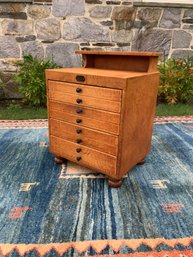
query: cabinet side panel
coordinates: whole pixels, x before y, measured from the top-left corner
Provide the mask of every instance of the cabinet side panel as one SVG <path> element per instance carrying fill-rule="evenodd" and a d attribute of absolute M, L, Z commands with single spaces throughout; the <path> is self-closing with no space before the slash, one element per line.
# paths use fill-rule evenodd
<path fill-rule="evenodd" d="M 46 69 L 45 73 L 46 79 L 46 88 L 47 104 L 47 109 L 48 125 L 48 131 L 49 147 L 49 151 L 50 149 L 51 140 L 50 135 L 50 103 L 49 94 L 48 79 L 48 72 Z"/>
<path fill-rule="evenodd" d="M 153 125 L 153 121 L 154 117 L 156 104 L 157 94 L 159 82 L 159 73 L 154 73 L 152 74 L 148 74 L 141 77 L 128 79 L 127 89 L 125 93 L 124 106 L 124 112 L 122 117 L 121 134 L 121 147 L 119 159 L 118 177 L 120 177 L 127 173 L 130 169 L 142 160 L 148 153 L 150 149 L 151 143 Z"/>

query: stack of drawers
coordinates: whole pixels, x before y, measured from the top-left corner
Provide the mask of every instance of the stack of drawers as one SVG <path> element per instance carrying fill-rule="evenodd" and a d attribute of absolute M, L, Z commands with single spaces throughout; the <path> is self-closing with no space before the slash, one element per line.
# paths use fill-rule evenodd
<path fill-rule="evenodd" d="M 78 162 L 89 167 L 91 167 L 97 170 L 102 170 L 107 174 L 112 172 L 115 176 L 117 157 L 119 128 L 120 120 L 121 102 L 122 90 L 103 88 L 92 86 L 83 86 L 78 84 L 49 81 L 48 84 L 49 106 L 50 111 L 49 114 L 50 121 L 49 125 L 50 133 L 50 142 L 51 150 L 59 156 L 64 156 L 68 159 L 74 162 Z"/>
<path fill-rule="evenodd" d="M 123 176 L 135 165 L 144 163 L 144 159 L 150 150 L 154 115 L 156 103 L 157 92 L 159 81 L 159 73 L 157 70 L 157 63 L 158 53 L 134 53 L 79 51 L 83 55 L 85 62 L 85 67 L 81 68 L 73 68 L 51 69 L 46 71 L 48 104 L 49 138 L 50 150 L 54 155 L 57 163 L 61 163 L 66 159 L 100 172 L 108 176 L 108 184 L 112 186 L 117 187 L 121 185 Z"/>

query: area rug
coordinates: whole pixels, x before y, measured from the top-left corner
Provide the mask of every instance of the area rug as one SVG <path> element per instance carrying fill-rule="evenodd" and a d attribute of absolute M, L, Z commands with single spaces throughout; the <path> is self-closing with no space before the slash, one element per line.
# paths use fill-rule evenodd
<path fill-rule="evenodd" d="M 15 257 L 52 257 L 90 256 L 105 257 L 109 256 L 120 257 L 126 256 L 131 257 L 176 257 L 193 256 L 193 121 L 189 120 L 185 122 L 165 122 L 154 125 L 153 137 L 151 150 L 144 165 L 134 167 L 124 179 L 123 185 L 117 189 L 108 187 L 106 177 L 96 173 L 92 170 L 85 169 L 66 161 L 63 165 L 57 165 L 49 151 L 47 123 L 27 127 L 17 126 L 13 122 L 12 126 L 0 126 L 0 256 Z"/>

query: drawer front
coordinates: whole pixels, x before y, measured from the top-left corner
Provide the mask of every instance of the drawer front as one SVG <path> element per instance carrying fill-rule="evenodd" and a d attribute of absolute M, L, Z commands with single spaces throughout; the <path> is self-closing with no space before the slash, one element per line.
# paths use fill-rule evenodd
<path fill-rule="evenodd" d="M 48 82 L 49 90 L 57 92 L 57 94 L 75 94 L 78 96 L 88 96 L 96 98 L 100 98 L 112 101 L 116 101 L 120 102 L 121 100 L 122 91 L 117 89 L 102 88 L 102 87 L 91 86 L 76 84 L 71 83 L 59 82 L 49 80 Z"/>
<path fill-rule="evenodd" d="M 69 104 L 50 101 L 49 105 L 50 109 L 58 110 L 59 111 L 73 115 L 79 115 L 79 116 L 97 120 L 102 121 L 107 121 L 107 119 L 111 123 L 119 124 L 120 122 L 120 114 L 116 113 L 109 112 L 95 109 L 89 108 L 82 106 Z"/>
<path fill-rule="evenodd" d="M 50 119 L 50 121 L 49 126 L 51 135 L 53 135 L 75 143 L 77 143 L 81 146 L 85 146 L 113 155 L 117 156 L 118 142 L 118 136 L 116 136 L 109 134 L 100 132 L 83 127 L 74 125 L 68 123 L 53 119 Z"/>
<path fill-rule="evenodd" d="M 92 168 L 112 176 L 116 174 L 116 164 L 117 160 L 115 156 L 109 155 L 87 147 L 83 146 L 78 146 L 80 145 L 65 140 L 51 135 L 50 138 L 50 149 L 54 154 L 78 163 L 81 165 L 84 165 L 90 168 Z M 78 153 L 77 151 L 79 148 L 82 150 Z"/>
<path fill-rule="evenodd" d="M 93 118 L 88 118 L 84 116 L 79 115 L 79 114 L 74 115 L 67 113 L 69 112 L 64 112 L 64 111 L 52 108 L 49 108 L 49 114 L 50 118 L 52 118 L 60 120 L 71 123 L 85 127 L 86 127 L 99 130 L 117 135 L 119 134 L 119 125 L 114 123 L 112 123 L 107 120 L 106 121 L 102 120 L 95 120 L 93 116 Z"/>
<path fill-rule="evenodd" d="M 120 113 L 121 107 L 121 103 L 98 98 L 89 97 L 85 96 L 78 96 L 70 94 L 66 94 L 55 91 L 49 91 L 49 96 L 51 100 L 53 100 L 63 102 L 73 104 L 78 104 L 80 107 L 85 106 L 99 109 L 113 112 Z"/>
<path fill-rule="evenodd" d="M 63 102 L 65 103 L 76 104 L 80 106 L 80 107 L 85 106 L 103 110 L 118 113 L 120 113 L 121 109 L 121 102 L 119 101 L 112 101 L 105 98 L 105 92 L 104 94 L 104 98 L 98 98 L 93 96 L 89 96 L 81 94 L 76 93 L 70 94 L 66 92 L 65 91 L 65 85 L 60 87 L 59 88 L 57 91 L 54 85 L 53 86 L 49 86 L 49 91 L 48 89 L 49 97 L 52 100 Z M 98 88 L 90 86 L 90 87 L 95 90 L 93 92 L 97 91 L 99 89 Z M 107 91 L 112 89 L 104 89 L 107 90 Z"/>

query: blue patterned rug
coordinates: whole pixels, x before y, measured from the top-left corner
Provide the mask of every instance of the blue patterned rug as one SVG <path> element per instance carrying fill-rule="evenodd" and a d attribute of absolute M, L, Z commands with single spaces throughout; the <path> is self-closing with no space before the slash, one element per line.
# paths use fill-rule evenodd
<path fill-rule="evenodd" d="M 107 256 L 111 255 L 118 256 L 166 256 L 193 256 L 193 123 L 174 123 L 170 124 L 154 124 L 152 147 L 144 165 L 135 167 L 124 179 L 123 185 L 117 189 L 108 187 L 105 176 L 97 175 L 94 171 L 82 168 L 69 162 L 61 166 L 56 164 L 48 149 L 47 128 L 0 128 L 0 256 L 17 257 L 21 256 L 30 257 L 44 256 L 48 257 L 71 256 Z"/>

